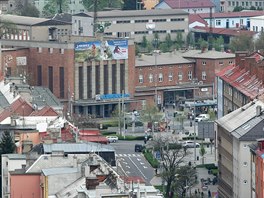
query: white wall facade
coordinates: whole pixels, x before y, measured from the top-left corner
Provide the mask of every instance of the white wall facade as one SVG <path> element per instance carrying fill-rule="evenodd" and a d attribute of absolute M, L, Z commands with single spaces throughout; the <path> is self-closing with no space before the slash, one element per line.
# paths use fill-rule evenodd
<path fill-rule="evenodd" d="M 248 145 L 253 143 L 254 142 L 250 142 L 240 141 L 234 137 L 233 140 L 233 198 L 250 197 L 251 193 L 251 170 L 250 165 L 251 157 L 250 150 L 248 146 Z"/>
<path fill-rule="evenodd" d="M 264 28 L 264 14 L 263 16 L 253 17 L 250 18 L 251 25 L 250 30 L 250 31 L 259 32 L 263 32 Z"/>
<path fill-rule="evenodd" d="M 2 197 L 5 198 L 10 198 L 10 176 L 9 171 L 13 171 L 16 169 L 21 169 L 22 167 L 22 165 L 26 165 L 26 159 L 8 159 L 10 158 L 6 155 L 2 155 L 2 171 L 1 169 L 2 177 Z"/>
<path fill-rule="evenodd" d="M 244 27 L 248 27 L 250 20 L 250 18 L 248 17 L 238 17 L 236 18 L 214 18 L 212 19 L 212 23 L 213 27 L 218 28 L 227 28 L 227 25 L 230 28 L 237 28 Z M 207 19 L 203 19 L 209 24 L 210 24 L 210 20 L 209 18 L 205 18 Z"/>
<path fill-rule="evenodd" d="M 93 19 L 92 17 L 74 16 L 73 14 L 72 19 L 72 35 L 81 36 L 93 36 Z"/>

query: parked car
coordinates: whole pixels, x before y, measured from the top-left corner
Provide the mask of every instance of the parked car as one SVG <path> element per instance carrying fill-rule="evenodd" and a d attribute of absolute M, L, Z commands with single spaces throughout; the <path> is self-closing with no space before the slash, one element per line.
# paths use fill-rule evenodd
<path fill-rule="evenodd" d="M 106 138 L 107 138 L 109 143 L 116 142 L 118 141 L 118 137 L 116 136 L 106 136 Z"/>
<path fill-rule="evenodd" d="M 201 114 L 195 118 L 195 122 L 199 122 L 209 120 L 210 119 L 210 115 L 208 114 Z"/>
<path fill-rule="evenodd" d="M 196 143 L 193 141 L 186 141 L 182 143 L 182 146 L 188 148 L 195 148 L 196 146 L 196 148 L 200 147 L 200 144 L 196 142 Z"/>
<path fill-rule="evenodd" d="M 144 146 L 140 144 L 136 144 L 135 147 L 135 152 L 142 152 L 143 151 L 145 147 Z"/>

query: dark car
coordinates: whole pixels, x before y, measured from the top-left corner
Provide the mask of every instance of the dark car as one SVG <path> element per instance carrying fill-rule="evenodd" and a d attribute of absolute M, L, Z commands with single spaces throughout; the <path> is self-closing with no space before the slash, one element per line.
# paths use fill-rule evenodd
<path fill-rule="evenodd" d="M 135 147 L 135 152 L 142 152 L 144 148 L 144 146 L 140 144 L 136 144 Z"/>

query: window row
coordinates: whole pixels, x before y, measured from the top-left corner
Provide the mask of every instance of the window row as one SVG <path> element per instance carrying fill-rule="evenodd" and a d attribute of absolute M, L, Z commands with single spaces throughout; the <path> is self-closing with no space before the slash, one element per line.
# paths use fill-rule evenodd
<path fill-rule="evenodd" d="M 131 36 L 131 32 L 117 32 L 117 37 L 129 37 Z M 141 34 L 146 35 L 144 34 L 149 34 L 149 31 L 135 31 L 134 34 L 137 35 Z M 177 29 L 179 30 L 168 30 L 169 31 L 170 31 L 170 33 L 184 32 L 184 29 Z M 157 31 L 153 31 L 153 33 L 162 33 L 160 34 L 165 33 L 163 34 L 167 33 L 167 30 L 159 30 L 155 30 Z M 108 35 L 113 35 L 113 33 L 111 32 L 107 32 L 103 34 L 110 36 Z"/>
<path fill-rule="evenodd" d="M 154 73 L 153 75 L 152 73 L 148 75 L 148 79 L 149 83 L 153 83 L 155 81 L 154 78 Z M 158 76 L 158 82 L 163 82 L 164 78 L 163 73 L 159 73 Z M 179 81 L 183 80 L 183 74 L 182 72 L 178 72 L 178 79 Z M 139 83 L 143 83 L 144 81 L 144 77 L 141 73 L 139 76 Z M 173 81 L 173 73 L 169 73 L 168 76 L 168 81 Z M 192 71 L 188 71 L 188 80 L 192 80 Z M 205 76 L 206 79 L 206 73 L 202 74 Z"/>
<path fill-rule="evenodd" d="M 48 51 L 51 55 L 53 53 L 54 49 L 52 48 L 48 48 Z M 37 51 L 38 49 L 38 53 L 42 53 L 43 50 L 42 47 L 38 47 Z M 64 54 L 64 49 L 60 48 L 59 51 L 60 54 Z"/>
<path fill-rule="evenodd" d="M 237 1 L 228 1 L 228 5 L 231 6 L 243 6 L 241 7 L 246 6 L 246 7 L 249 6 L 262 7 L 260 6 L 264 5 L 264 3 L 263 3 L 260 1 L 250 2 L 252 1 L 241 1 L 243 2 Z"/>
<path fill-rule="evenodd" d="M 170 19 L 153 19 L 152 22 L 168 22 L 172 21 L 170 22 L 185 21 L 185 18 L 172 18 Z M 146 23 L 150 22 L 152 21 L 150 21 L 147 19 L 144 20 L 144 19 L 140 20 L 134 20 L 135 23 Z M 131 23 L 131 20 L 120 20 L 116 21 L 117 24 L 124 23 Z"/>

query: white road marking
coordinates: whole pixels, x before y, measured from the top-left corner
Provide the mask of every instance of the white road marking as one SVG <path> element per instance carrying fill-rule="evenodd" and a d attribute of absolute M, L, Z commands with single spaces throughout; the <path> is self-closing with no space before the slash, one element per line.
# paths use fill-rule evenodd
<path fill-rule="evenodd" d="M 130 166 L 126 166 L 126 167 L 130 169 Z"/>
<path fill-rule="evenodd" d="M 149 167 L 143 166 L 144 169 L 145 167 L 145 169 Z"/>
<path fill-rule="evenodd" d="M 134 163 L 130 157 L 128 157 L 129 159 L 134 165 L 142 175 L 146 180 L 147 178 L 144 174 L 135 163 L 135 161 Z"/>
<path fill-rule="evenodd" d="M 145 163 L 141 162 L 139 163 L 142 165 Z"/>
<path fill-rule="evenodd" d="M 139 158 L 136 159 L 139 161 L 141 161 L 141 159 Z"/>

